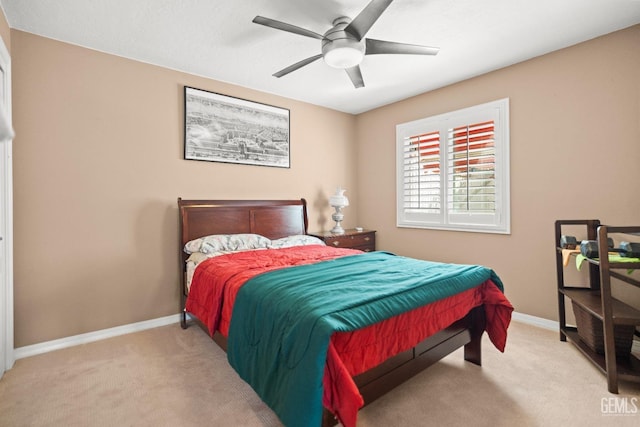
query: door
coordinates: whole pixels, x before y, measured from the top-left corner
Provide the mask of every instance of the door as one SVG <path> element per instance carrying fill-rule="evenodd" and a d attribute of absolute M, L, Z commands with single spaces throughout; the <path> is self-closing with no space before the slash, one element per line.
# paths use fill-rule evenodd
<path fill-rule="evenodd" d="M 0 378 L 4 371 L 11 368 L 14 362 L 13 349 L 13 231 L 12 216 L 13 212 L 12 199 L 12 141 L 11 118 L 11 86 L 10 57 L 5 45 L 0 38 L 0 109 L 0 169 Z"/>

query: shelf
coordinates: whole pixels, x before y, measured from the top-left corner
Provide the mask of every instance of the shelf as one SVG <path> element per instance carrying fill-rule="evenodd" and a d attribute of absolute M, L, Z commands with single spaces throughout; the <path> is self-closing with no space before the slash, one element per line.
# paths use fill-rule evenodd
<path fill-rule="evenodd" d="M 615 227 L 603 225 L 596 219 L 589 220 L 559 220 L 555 222 L 556 259 L 560 337 L 562 341 L 569 340 L 607 377 L 607 391 L 618 394 L 618 380 L 628 380 L 640 382 L 640 356 L 633 353 L 627 354 L 628 338 L 633 338 L 633 332 L 640 323 L 640 310 L 626 304 L 612 296 L 611 282 L 613 278 L 640 288 L 640 281 L 629 274 L 624 274 L 640 268 L 640 262 L 632 262 L 625 258 L 604 256 L 600 259 L 585 258 L 589 267 L 588 286 L 565 286 L 564 270 L 565 266 L 564 252 L 560 247 L 564 226 L 583 226 L 586 230 L 586 240 L 596 240 L 605 253 L 606 249 L 602 244 L 608 240 L 610 234 L 640 233 L 640 226 L 628 227 Z M 578 333 L 578 328 L 566 325 L 566 299 L 571 300 L 579 328 L 585 328 Z M 602 349 L 603 354 L 593 351 Z M 618 357 L 618 351 L 625 356 Z M 609 338 L 604 339 L 603 333 Z"/>
<path fill-rule="evenodd" d="M 600 371 L 606 375 L 606 367 L 605 356 L 597 353 L 590 349 L 580 338 L 575 328 L 568 327 L 560 329 L 562 332 L 576 348 L 586 356 Z M 627 358 L 618 358 L 616 361 L 618 378 L 629 381 L 640 382 L 640 360 L 632 354 Z"/>
<path fill-rule="evenodd" d="M 603 319 L 602 310 L 601 295 L 599 291 L 594 291 L 588 288 L 581 289 L 573 288 L 569 289 L 560 287 L 559 292 L 560 292 L 582 307 L 591 314 L 601 320 Z M 612 297 L 612 308 L 613 313 L 612 317 L 614 324 L 629 325 L 640 325 L 640 311 Z"/>

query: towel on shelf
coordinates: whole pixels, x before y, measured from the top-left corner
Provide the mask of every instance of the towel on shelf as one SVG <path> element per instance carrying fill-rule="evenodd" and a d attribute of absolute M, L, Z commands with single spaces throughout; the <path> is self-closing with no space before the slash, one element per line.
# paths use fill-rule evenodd
<path fill-rule="evenodd" d="M 609 253 L 609 263 L 640 263 L 640 258 L 624 257 L 619 254 L 615 252 L 611 252 L 613 253 Z M 583 262 L 588 259 L 588 258 L 580 253 L 576 257 L 576 266 L 577 270 L 580 270 Z M 635 269 L 629 269 L 626 273 L 631 274 Z M 594 260 L 598 260 L 595 257 Z"/>
<path fill-rule="evenodd" d="M 580 254 L 580 249 L 578 248 L 576 249 L 562 249 L 562 254 L 563 266 L 565 266 L 566 267 L 569 263 L 570 256 L 573 254 Z"/>

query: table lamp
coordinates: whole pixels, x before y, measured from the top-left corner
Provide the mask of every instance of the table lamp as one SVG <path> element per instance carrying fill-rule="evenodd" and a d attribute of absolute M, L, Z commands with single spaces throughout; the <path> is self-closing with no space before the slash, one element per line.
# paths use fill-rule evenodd
<path fill-rule="evenodd" d="M 331 233 L 338 234 L 342 234 L 346 231 L 342 227 L 340 223 L 344 218 L 342 211 L 343 208 L 349 205 L 349 200 L 343 193 L 347 190 L 338 187 L 335 194 L 329 197 L 329 204 L 335 209 L 335 213 L 332 214 L 332 218 L 337 224 L 331 229 Z"/>

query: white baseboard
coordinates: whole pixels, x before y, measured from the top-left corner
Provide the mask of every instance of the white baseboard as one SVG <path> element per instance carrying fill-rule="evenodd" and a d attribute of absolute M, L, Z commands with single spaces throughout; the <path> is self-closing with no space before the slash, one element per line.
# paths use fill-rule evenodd
<path fill-rule="evenodd" d="M 176 314 L 169 316 L 106 329 L 59 339 L 31 345 L 26 346 L 14 349 L 14 357 L 16 360 L 52 351 L 114 337 L 126 334 L 145 330 L 180 322 L 180 314 Z"/>
<path fill-rule="evenodd" d="M 545 329 L 556 331 L 559 331 L 559 322 L 553 321 L 547 319 L 516 312 L 512 312 L 512 320 L 516 321 Z"/>
<path fill-rule="evenodd" d="M 21 347 L 14 350 L 14 356 L 15 360 L 74 346 L 88 343 L 136 332 L 180 322 L 180 314 L 177 314 L 164 317 L 97 331 Z M 512 319 L 519 322 L 551 330 L 557 331 L 559 327 L 558 322 L 521 313 L 513 312 Z"/>

